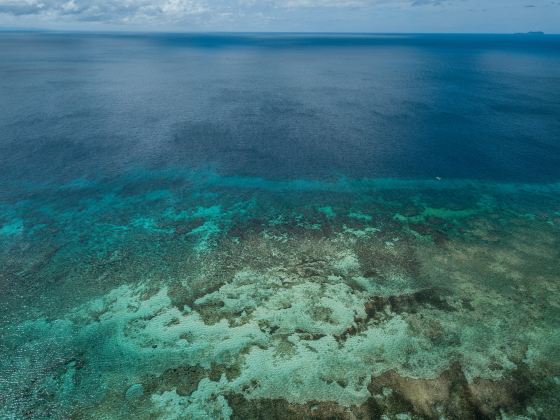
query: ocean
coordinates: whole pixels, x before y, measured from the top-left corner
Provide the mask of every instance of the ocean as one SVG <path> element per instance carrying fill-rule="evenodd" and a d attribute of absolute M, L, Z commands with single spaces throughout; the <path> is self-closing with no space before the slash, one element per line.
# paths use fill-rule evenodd
<path fill-rule="evenodd" d="M 4 418 L 343 418 L 560 418 L 560 37 L 559 35 L 191 34 L 0 32 L 0 416 Z"/>

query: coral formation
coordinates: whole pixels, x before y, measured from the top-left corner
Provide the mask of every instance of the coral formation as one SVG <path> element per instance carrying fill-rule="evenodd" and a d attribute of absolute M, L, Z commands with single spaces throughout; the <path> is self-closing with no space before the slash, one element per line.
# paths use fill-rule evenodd
<path fill-rule="evenodd" d="M 3 307 L 0 371 L 1 416 L 7 418 L 124 418 L 130 416 L 170 418 L 396 418 L 553 418 L 559 415 L 560 367 L 557 356 L 560 341 L 558 201 L 550 198 L 550 191 L 520 189 L 514 201 L 506 186 L 480 186 L 477 195 L 451 184 L 446 207 L 442 207 L 441 183 L 410 196 L 405 185 L 393 188 L 357 183 L 357 191 L 375 187 L 376 194 L 365 194 L 348 205 L 344 191 L 324 194 L 325 185 L 302 183 L 292 192 L 290 186 L 259 181 L 214 178 L 210 189 L 206 178 L 190 190 L 148 191 L 120 186 L 104 193 L 97 202 L 77 195 L 58 208 L 43 208 L 26 221 L 14 223 L 14 210 L 25 212 L 31 204 L 16 202 L 2 227 L 2 284 L 14 286 Z M 256 200 L 238 200 L 247 189 L 262 188 Z M 278 202 L 277 190 L 282 190 L 284 205 Z M 525 196 L 539 197 L 539 207 Z M 95 239 L 84 233 L 93 228 Z"/>

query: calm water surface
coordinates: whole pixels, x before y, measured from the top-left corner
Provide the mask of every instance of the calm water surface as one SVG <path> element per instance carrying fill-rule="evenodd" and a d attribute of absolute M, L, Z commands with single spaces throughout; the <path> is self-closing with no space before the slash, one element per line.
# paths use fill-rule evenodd
<path fill-rule="evenodd" d="M 14 418 L 360 418 L 557 418 L 560 405 L 560 141 L 560 36 L 516 35 L 396 35 L 262 34 L 182 35 L 34 33 L 0 32 L 0 393 L 0 417 Z"/>

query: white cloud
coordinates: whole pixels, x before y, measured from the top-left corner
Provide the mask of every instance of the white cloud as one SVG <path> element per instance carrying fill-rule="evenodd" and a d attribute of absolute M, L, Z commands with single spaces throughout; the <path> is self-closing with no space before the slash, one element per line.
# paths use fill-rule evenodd
<path fill-rule="evenodd" d="M 54 18 L 70 18 L 89 21 L 106 21 L 111 22 L 142 20 L 160 18 L 173 20 L 204 13 L 210 10 L 206 1 L 198 0 L 0 0 L 0 13 L 17 16 L 32 15 L 39 15 Z"/>
<path fill-rule="evenodd" d="M 115 22 L 124 21 L 144 20 L 154 18 L 160 18 L 174 20 L 204 14 L 245 14 L 259 11 L 279 9 L 340 8 L 369 7 L 384 4 L 397 4 L 410 3 L 416 0 L 251 0 L 97 0 L 0 0 L 0 13 L 16 16 L 33 15 L 49 16 L 53 18 L 62 18 L 71 16 L 76 19 L 90 21 L 94 20 Z"/>
<path fill-rule="evenodd" d="M 0 25 L 27 25 L 61 27 L 93 27 L 100 24 L 121 28 L 123 24 L 144 28 L 173 29 L 198 29 L 285 30 L 402 31 L 418 30 L 423 31 L 496 31 L 498 27 L 522 32 L 524 28 L 551 28 L 557 32 L 559 3 L 551 0 L 535 0 L 529 9 L 525 0 L 416 0 L 0 0 Z M 517 17 L 515 22 L 502 19 L 505 13 Z"/>

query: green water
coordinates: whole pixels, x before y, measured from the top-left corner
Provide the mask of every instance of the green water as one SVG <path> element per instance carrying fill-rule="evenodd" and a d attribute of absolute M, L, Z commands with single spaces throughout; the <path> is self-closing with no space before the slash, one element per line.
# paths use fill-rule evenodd
<path fill-rule="evenodd" d="M 78 180 L 62 186 L 34 185 L 18 200 L 2 208 L 2 283 L 12 285 L 2 299 L 2 417 L 65 418 L 270 418 L 341 417 L 375 418 L 385 414 L 391 418 L 454 417 L 554 418 L 558 413 L 560 322 L 558 275 L 560 212 L 557 184 L 540 185 L 404 180 L 281 181 L 219 176 L 211 171 L 132 172 L 114 182 L 99 184 Z"/>

